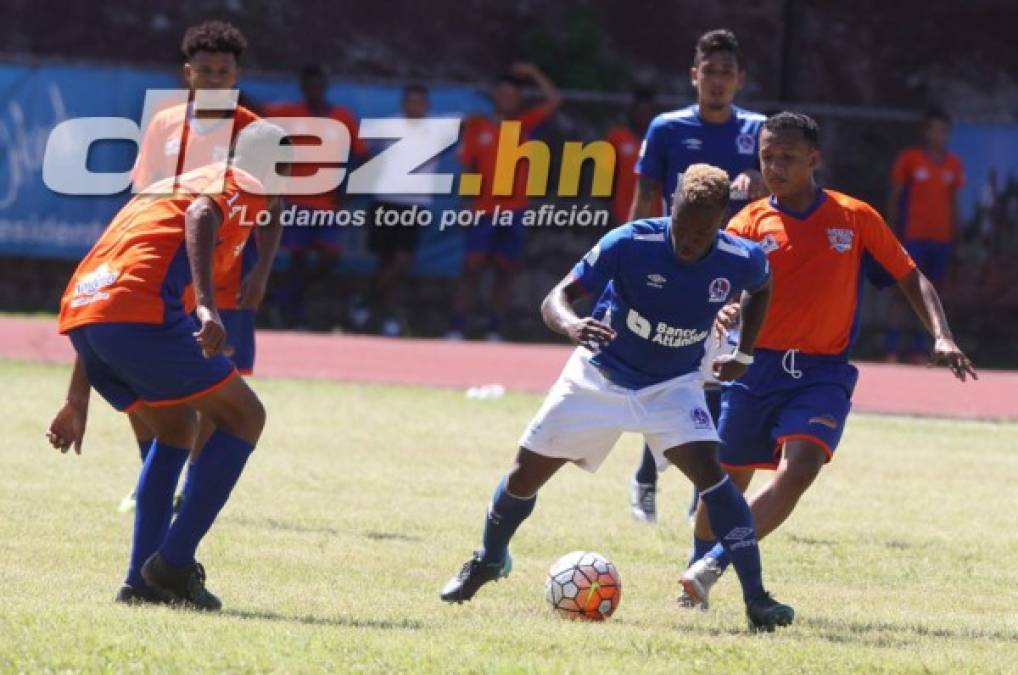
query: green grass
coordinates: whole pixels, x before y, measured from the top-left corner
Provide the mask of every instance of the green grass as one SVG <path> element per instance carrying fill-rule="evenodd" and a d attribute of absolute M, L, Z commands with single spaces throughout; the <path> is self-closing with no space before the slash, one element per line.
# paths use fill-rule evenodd
<path fill-rule="evenodd" d="M 124 571 L 132 522 L 114 509 L 137 475 L 137 456 L 126 422 L 99 399 L 94 401 L 83 457 L 62 456 L 46 447 L 42 434 L 65 385 L 66 369 L 5 362 L 0 369 L 7 396 L 0 470 L 0 671 L 219 671 L 530 672 L 747 672 L 1009 671 L 1018 660 L 1017 426 L 855 416 L 836 458 L 788 524 L 762 544 L 767 579 L 776 596 L 796 606 L 797 625 L 769 637 L 747 634 L 734 575 L 719 583 L 710 613 L 682 613 L 673 604 L 689 532 L 681 517 L 691 489 L 674 469 L 662 476 L 662 526 L 641 526 L 628 519 L 627 483 L 639 451 L 639 439 L 627 436 L 596 476 L 568 467 L 541 493 L 538 508 L 512 544 L 516 568 L 511 578 L 484 589 L 470 605 L 444 606 L 436 592 L 476 546 L 489 493 L 511 460 L 518 435 L 539 404 L 539 397 L 510 395 L 499 401 L 472 401 L 454 391 L 256 379 L 270 414 L 266 433 L 231 501 L 199 553 L 227 609 L 217 617 L 156 608 L 124 608 L 110 602 Z M 543 603 L 543 573 L 558 556 L 578 548 L 596 549 L 618 564 L 626 590 L 618 613 L 603 625 L 567 623 L 552 616 Z"/>

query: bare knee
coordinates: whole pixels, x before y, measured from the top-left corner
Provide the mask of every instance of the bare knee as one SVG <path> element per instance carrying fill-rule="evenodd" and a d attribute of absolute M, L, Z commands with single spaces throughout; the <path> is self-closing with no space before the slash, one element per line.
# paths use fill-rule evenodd
<path fill-rule="evenodd" d="M 827 455 L 823 448 L 814 443 L 803 441 L 797 441 L 794 446 L 790 444 L 786 446 L 784 456 L 778 468 L 775 480 L 780 482 L 783 487 L 801 495 L 812 485 L 827 460 Z"/>
<path fill-rule="evenodd" d="M 520 448 L 516 461 L 506 477 L 506 488 L 510 494 L 522 498 L 534 497 L 544 484 L 567 460 L 547 457 L 535 453 L 524 448 Z"/>

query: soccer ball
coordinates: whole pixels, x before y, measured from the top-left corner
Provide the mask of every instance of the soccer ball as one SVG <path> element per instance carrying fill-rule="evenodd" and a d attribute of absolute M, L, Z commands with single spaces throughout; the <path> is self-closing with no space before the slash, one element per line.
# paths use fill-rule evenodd
<path fill-rule="evenodd" d="M 618 606 L 622 593 L 621 578 L 614 564 L 598 553 L 581 551 L 576 551 L 563 556 L 550 567 L 546 582 L 545 597 L 552 609 L 561 617 L 577 620 L 602 621 L 612 615 Z"/>

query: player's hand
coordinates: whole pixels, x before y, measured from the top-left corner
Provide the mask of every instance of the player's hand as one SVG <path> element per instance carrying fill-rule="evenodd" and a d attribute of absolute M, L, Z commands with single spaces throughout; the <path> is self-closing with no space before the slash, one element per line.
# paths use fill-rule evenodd
<path fill-rule="evenodd" d="M 734 354 L 724 354 L 719 356 L 713 361 L 712 369 L 715 377 L 722 382 L 729 382 L 739 379 L 747 370 L 749 366 L 734 360 Z"/>
<path fill-rule="evenodd" d="M 250 310 L 257 310 L 264 298 L 266 291 L 268 278 L 253 271 L 244 277 L 241 283 L 237 299 L 239 309 Z"/>
<path fill-rule="evenodd" d="M 200 305 L 194 310 L 201 327 L 193 334 L 196 340 L 201 347 L 205 358 L 209 358 L 223 352 L 225 345 L 226 332 L 221 319 L 216 309 L 205 305 Z"/>
<path fill-rule="evenodd" d="M 739 303 L 731 303 L 722 307 L 719 311 L 714 324 L 714 334 L 719 340 L 723 340 L 729 331 L 738 326 L 741 319 L 741 307 Z"/>
<path fill-rule="evenodd" d="M 975 380 L 979 379 L 972 363 L 951 338 L 940 337 L 935 342 L 930 365 L 946 365 L 958 379 L 964 382 L 967 376 L 971 376 Z"/>
<path fill-rule="evenodd" d="M 87 417 L 87 405 L 76 404 L 66 401 L 49 425 L 46 436 L 52 447 L 65 453 L 73 446 L 75 453 L 80 455 Z"/>
<path fill-rule="evenodd" d="M 754 200 L 765 195 L 767 191 L 760 173 L 755 171 L 749 171 L 738 174 L 731 184 L 731 199 L 748 200 Z"/>
<path fill-rule="evenodd" d="M 532 63 L 523 61 L 519 61 L 512 64 L 509 68 L 509 73 L 516 78 L 527 79 L 532 79 L 535 75 L 535 74 L 540 72 L 537 66 Z"/>
<path fill-rule="evenodd" d="M 593 349 L 599 349 L 613 340 L 616 336 L 616 331 L 607 324 L 592 317 L 583 317 L 572 323 L 567 329 L 568 337 L 576 344 Z"/>

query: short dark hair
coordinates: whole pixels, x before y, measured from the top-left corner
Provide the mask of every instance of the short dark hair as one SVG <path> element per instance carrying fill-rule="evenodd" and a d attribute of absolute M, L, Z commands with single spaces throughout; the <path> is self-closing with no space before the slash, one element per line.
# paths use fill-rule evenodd
<path fill-rule="evenodd" d="M 411 94 L 419 94 L 424 96 L 428 96 L 429 92 L 428 88 L 423 84 L 414 82 L 406 84 L 403 89 L 403 95 L 404 97 Z"/>
<path fill-rule="evenodd" d="M 811 147 L 819 148 L 819 128 L 817 122 L 806 114 L 785 111 L 776 114 L 768 118 L 763 125 L 763 129 L 772 133 L 795 132 L 800 133 Z"/>
<path fill-rule="evenodd" d="M 247 47 L 247 41 L 242 32 L 235 26 L 227 22 L 213 20 L 194 25 L 187 29 L 182 40 L 181 49 L 185 58 L 189 59 L 199 52 L 222 53 L 232 53 L 238 61 Z"/>
<path fill-rule="evenodd" d="M 924 126 L 934 121 L 940 121 L 950 126 L 952 125 L 952 119 L 943 108 L 937 107 L 931 107 L 925 111 L 923 118 Z"/>
<path fill-rule="evenodd" d="M 299 78 L 301 82 L 309 79 L 319 79 L 326 80 L 328 77 L 327 69 L 322 64 L 314 63 L 304 65 L 299 72 Z"/>
<path fill-rule="evenodd" d="M 740 44 L 734 33 L 727 29 L 715 29 L 701 35 L 696 44 L 693 63 L 694 67 L 698 66 L 702 61 L 710 55 L 719 52 L 727 52 L 733 55 L 740 70 L 745 68 L 744 54 Z"/>

